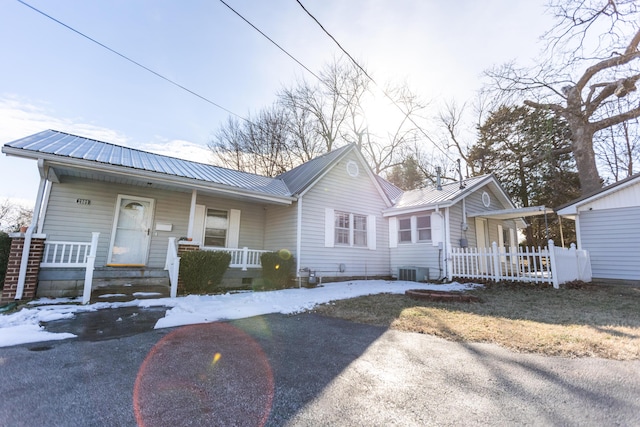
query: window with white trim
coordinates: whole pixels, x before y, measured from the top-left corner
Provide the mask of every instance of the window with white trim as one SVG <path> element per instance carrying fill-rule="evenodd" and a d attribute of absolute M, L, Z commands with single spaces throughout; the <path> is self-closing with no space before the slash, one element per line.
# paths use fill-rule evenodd
<path fill-rule="evenodd" d="M 418 239 L 419 242 L 428 241 L 432 241 L 431 222 L 431 215 L 425 216 L 417 216 L 416 220 L 416 224 Z"/>
<path fill-rule="evenodd" d="M 223 210 L 207 209 L 207 215 L 205 221 L 205 227 L 204 246 L 225 247 L 226 245 L 227 232 L 229 224 L 228 217 L 228 212 Z"/>
<path fill-rule="evenodd" d="M 398 242 L 403 243 L 412 243 L 411 221 L 411 217 L 405 218 L 398 218 Z"/>
<path fill-rule="evenodd" d="M 345 245 L 352 246 L 367 247 L 367 216 L 344 212 L 336 211 L 335 215 L 334 231 L 335 245 Z"/>
<path fill-rule="evenodd" d="M 350 245 L 350 217 L 349 213 L 335 211 L 335 243 L 337 244 Z"/>

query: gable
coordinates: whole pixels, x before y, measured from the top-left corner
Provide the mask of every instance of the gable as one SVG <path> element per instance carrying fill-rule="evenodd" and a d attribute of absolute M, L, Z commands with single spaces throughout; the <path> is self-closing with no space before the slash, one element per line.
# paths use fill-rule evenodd
<path fill-rule="evenodd" d="M 578 209 L 579 211 L 592 210 L 597 210 L 619 208 L 636 207 L 640 206 L 640 180 L 639 180 L 633 184 L 617 190 L 610 192 L 605 195 L 590 202 L 582 204 Z"/>

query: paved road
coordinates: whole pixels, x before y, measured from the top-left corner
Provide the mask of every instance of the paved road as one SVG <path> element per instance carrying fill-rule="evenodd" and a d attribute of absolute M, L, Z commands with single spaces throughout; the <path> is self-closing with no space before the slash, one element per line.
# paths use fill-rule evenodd
<path fill-rule="evenodd" d="M 216 425 L 321 426 L 524 425 L 640 425 L 640 361 L 620 362 L 597 359 L 565 359 L 516 354 L 491 345 L 454 343 L 430 336 L 400 332 L 308 314 L 292 316 L 270 315 L 236 321 L 143 332 L 130 336 L 97 340 L 86 338 L 0 348 L 0 425 L 13 426 L 209 426 Z"/>

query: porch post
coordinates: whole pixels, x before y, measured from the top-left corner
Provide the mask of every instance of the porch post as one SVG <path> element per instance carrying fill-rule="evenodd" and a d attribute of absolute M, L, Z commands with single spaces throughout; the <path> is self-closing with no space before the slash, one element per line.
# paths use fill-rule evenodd
<path fill-rule="evenodd" d="M 92 237 L 90 251 L 89 255 L 87 257 L 84 284 L 82 300 L 82 304 L 86 304 L 89 303 L 91 294 L 92 286 L 92 282 L 94 270 L 97 247 L 100 232 L 92 232 Z"/>
<path fill-rule="evenodd" d="M 193 231 L 195 219 L 195 214 L 197 195 L 197 190 L 193 188 L 192 193 L 189 217 L 187 236 L 189 238 L 193 238 Z"/>
<path fill-rule="evenodd" d="M 495 281 L 497 282 L 501 280 L 500 267 L 500 254 L 499 252 L 497 243 L 495 241 L 492 243 L 491 258 L 492 258 L 494 282 Z"/>
<path fill-rule="evenodd" d="M 44 165 L 44 159 L 38 159 L 38 166 L 40 177 L 39 187 L 32 217 L 32 221 L 25 234 L 24 239 L 24 243 L 21 260 L 15 298 L 17 300 L 22 299 L 24 289 L 28 263 L 32 237 L 36 228 L 40 214 L 47 179 L 48 167 Z"/>

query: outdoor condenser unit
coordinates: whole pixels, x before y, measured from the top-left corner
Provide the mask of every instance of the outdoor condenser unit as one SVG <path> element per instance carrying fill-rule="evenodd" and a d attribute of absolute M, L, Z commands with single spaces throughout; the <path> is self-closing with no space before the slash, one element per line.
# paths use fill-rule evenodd
<path fill-rule="evenodd" d="M 420 282 L 429 280 L 429 268 L 421 267 L 400 267 L 398 270 L 398 279 L 406 281 L 416 281 Z"/>

